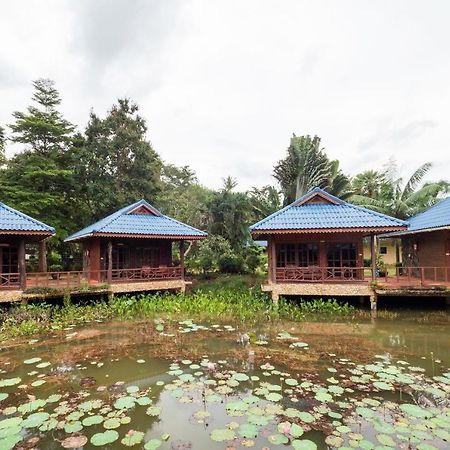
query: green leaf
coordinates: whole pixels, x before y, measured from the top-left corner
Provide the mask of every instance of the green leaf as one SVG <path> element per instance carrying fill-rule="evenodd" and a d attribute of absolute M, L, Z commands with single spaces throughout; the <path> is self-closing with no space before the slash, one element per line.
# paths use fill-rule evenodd
<path fill-rule="evenodd" d="M 126 435 L 121 441 L 122 444 L 129 447 L 136 445 L 142 442 L 144 438 L 144 433 L 139 431 L 130 430 Z"/>
<path fill-rule="evenodd" d="M 229 429 L 216 429 L 211 432 L 211 439 L 218 442 L 233 440 L 236 436 L 234 431 Z"/>
<path fill-rule="evenodd" d="M 116 441 L 119 437 L 119 435 L 117 431 L 113 430 L 108 430 L 106 431 L 101 433 L 97 433 L 92 436 L 90 442 L 95 446 L 105 446 Z"/>

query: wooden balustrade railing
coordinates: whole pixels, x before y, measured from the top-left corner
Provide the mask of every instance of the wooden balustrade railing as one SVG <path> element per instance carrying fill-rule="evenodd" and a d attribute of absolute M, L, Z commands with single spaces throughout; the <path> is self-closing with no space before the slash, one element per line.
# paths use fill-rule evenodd
<path fill-rule="evenodd" d="M 87 274 L 81 271 L 41 272 L 31 272 L 26 275 L 27 283 L 27 288 L 40 287 L 71 288 L 76 288 L 84 285 L 95 284 L 101 282 L 108 283 L 108 271 L 105 270 L 91 272 Z M 179 266 L 174 267 L 146 267 L 130 269 L 114 269 L 111 273 L 111 283 L 134 282 L 183 279 L 183 269 Z M 19 273 L 0 273 L 0 289 L 19 289 L 20 285 L 20 278 Z"/>
<path fill-rule="evenodd" d="M 364 280 L 364 267 L 323 267 L 314 266 L 310 267 L 289 267 L 277 268 L 275 273 L 277 282 L 302 282 L 315 283 L 338 282 L 356 282 Z"/>
<path fill-rule="evenodd" d="M 72 287 L 78 287 L 83 284 L 88 284 L 88 280 L 84 276 L 83 271 L 63 271 L 59 272 L 35 272 L 27 273 L 27 288 L 36 287 L 59 287 L 63 288 Z"/>
<path fill-rule="evenodd" d="M 182 268 L 178 266 L 172 267 L 145 267 L 133 269 L 114 269 L 111 273 L 111 279 L 113 283 L 117 282 L 150 281 L 173 279 L 181 279 L 183 275 Z M 107 282 L 108 276 L 108 271 L 101 271 L 101 279 Z"/>
<path fill-rule="evenodd" d="M 0 273 L 0 288 L 5 289 L 18 289 L 20 282 L 19 273 Z"/>
<path fill-rule="evenodd" d="M 399 284 L 406 285 L 418 285 L 425 286 L 435 284 L 446 284 L 450 283 L 450 267 L 397 267 L 393 276 L 390 275 L 388 270 L 384 278 L 387 283 L 393 281 Z"/>

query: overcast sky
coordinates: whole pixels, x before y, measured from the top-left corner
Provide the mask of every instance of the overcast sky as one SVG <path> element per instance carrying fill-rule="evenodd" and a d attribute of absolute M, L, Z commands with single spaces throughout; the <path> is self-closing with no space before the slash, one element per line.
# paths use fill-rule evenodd
<path fill-rule="evenodd" d="M 85 126 L 90 109 L 103 116 L 116 98 L 127 96 L 137 102 L 149 126 L 149 139 L 165 161 L 179 165 L 190 165 L 196 172 L 200 181 L 210 187 L 219 187 L 227 174 L 237 178 L 241 190 L 273 182 L 272 171 L 274 163 L 284 156 L 291 134 L 319 134 L 329 156 L 340 160 L 343 170 L 349 174 L 381 166 L 394 155 L 406 176 L 425 160 L 434 162 L 431 178 L 450 178 L 449 132 L 450 128 L 450 1 L 374 0 L 335 1 L 193 0 L 82 0 L 62 1 L 2 0 L 0 17 L 0 125 L 11 123 L 11 111 L 24 109 L 30 102 L 32 80 L 42 77 L 54 79 L 63 99 L 62 110 L 66 117 L 81 128 Z"/>

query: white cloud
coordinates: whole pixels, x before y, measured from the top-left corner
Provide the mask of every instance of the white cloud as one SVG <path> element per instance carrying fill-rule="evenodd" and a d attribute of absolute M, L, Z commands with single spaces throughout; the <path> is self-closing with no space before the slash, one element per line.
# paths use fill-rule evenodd
<path fill-rule="evenodd" d="M 332 1 L 194 0 L 190 1 L 98 0 L 32 2 L 7 0 L 2 4 L 0 26 L 0 124 L 11 122 L 11 111 L 27 107 L 31 93 L 31 80 L 44 76 L 55 79 L 63 97 L 63 109 L 68 118 L 83 128 L 91 108 L 103 115 L 117 97 L 130 95 L 141 107 L 141 113 L 148 120 L 150 140 L 165 160 L 182 165 L 189 163 L 203 183 L 217 188 L 227 174 L 238 177 L 240 189 L 271 182 L 272 167 L 283 155 L 292 134 L 319 134 L 331 158 L 339 158 L 345 171 L 352 173 L 382 166 L 393 154 L 407 173 L 428 159 L 436 163 L 430 177 L 447 179 L 450 168 L 447 145 L 447 131 L 450 127 L 450 60 L 447 49 L 450 33 L 447 23 L 450 5 L 447 1 Z"/>

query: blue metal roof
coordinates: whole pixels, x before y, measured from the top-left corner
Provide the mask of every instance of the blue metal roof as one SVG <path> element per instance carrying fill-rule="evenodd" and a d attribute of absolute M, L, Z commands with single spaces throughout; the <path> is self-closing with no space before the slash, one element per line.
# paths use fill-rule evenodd
<path fill-rule="evenodd" d="M 1 202 L 0 203 L 0 235 L 2 231 L 10 233 L 16 231 L 22 234 L 29 232 L 30 234 L 43 233 L 51 235 L 55 232 L 54 228 L 47 225 L 19 211 L 12 208 Z"/>
<path fill-rule="evenodd" d="M 433 206 L 425 211 L 407 220 L 408 224 L 408 231 L 415 231 L 433 228 L 444 227 L 450 226 L 450 197 L 448 197 Z"/>
<path fill-rule="evenodd" d="M 376 228 L 389 230 L 406 228 L 406 222 L 371 210 L 348 203 L 334 196 L 319 188 L 315 188 L 305 195 L 286 207 L 276 212 L 250 227 L 251 232 L 294 230 L 311 230 L 332 229 L 359 229 L 363 228 L 372 229 Z M 315 197 L 321 197 L 322 203 L 307 203 Z"/>
<path fill-rule="evenodd" d="M 151 205 L 144 200 L 140 201 L 125 207 L 93 224 L 69 236 L 65 241 L 73 241 L 96 235 L 135 235 L 141 237 L 150 237 L 154 236 L 165 237 L 198 238 L 207 237 L 206 233 L 195 228 L 164 215 Z M 142 214 L 134 212 L 140 207 L 144 207 L 148 213 Z"/>

